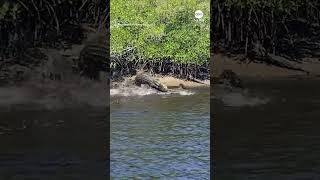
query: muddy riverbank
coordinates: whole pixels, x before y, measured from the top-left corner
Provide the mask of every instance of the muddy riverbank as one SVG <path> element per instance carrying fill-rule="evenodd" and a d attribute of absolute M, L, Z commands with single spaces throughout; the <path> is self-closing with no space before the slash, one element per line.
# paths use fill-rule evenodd
<path fill-rule="evenodd" d="M 320 75 L 320 58 L 306 58 L 302 59 L 300 63 L 296 62 L 291 62 L 298 68 L 303 69 L 309 73 L 289 69 L 273 65 L 269 65 L 264 63 L 260 63 L 252 61 L 250 62 L 240 61 L 238 56 L 230 56 L 222 54 L 214 54 L 213 62 L 211 65 L 211 77 L 216 77 L 220 75 L 224 70 L 228 69 L 233 71 L 239 76 L 243 78 L 256 79 L 275 79 L 279 78 L 281 79 L 295 77 L 304 77 L 315 78 Z"/>

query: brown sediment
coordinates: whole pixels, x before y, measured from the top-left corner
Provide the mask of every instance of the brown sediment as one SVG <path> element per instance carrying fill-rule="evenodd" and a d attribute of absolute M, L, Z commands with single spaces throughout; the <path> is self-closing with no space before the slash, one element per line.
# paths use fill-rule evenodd
<path fill-rule="evenodd" d="M 210 87 L 210 82 L 209 80 L 201 81 L 201 83 L 189 80 L 177 78 L 173 76 L 167 75 L 168 76 L 158 75 L 154 75 L 155 80 L 164 85 L 168 88 L 170 89 L 179 88 L 184 88 L 188 89 L 189 88 L 206 87 Z M 134 81 L 135 77 L 136 76 L 130 76 L 132 77 L 128 77 L 127 80 L 132 81 Z"/>
<path fill-rule="evenodd" d="M 169 89 L 172 88 L 181 88 L 179 87 L 188 88 L 205 87 L 209 87 L 210 85 L 209 81 L 203 81 L 203 83 L 196 82 L 188 80 L 182 79 L 177 78 L 172 76 L 156 76 L 156 79 L 158 79 L 160 83 L 166 85 Z"/>
<path fill-rule="evenodd" d="M 213 63 L 211 65 L 211 77 L 219 77 L 221 73 L 225 70 L 231 70 L 236 73 L 239 77 L 244 78 L 270 79 L 277 78 L 301 77 L 314 78 L 320 76 L 320 62 L 318 58 L 311 58 L 307 59 L 307 58 L 303 59 L 301 63 L 296 63 L 295 66 L 305 70 L 309 72 L 309 73 L 293 70 L 288 69 L 272 65 L 261 63 L 252 62 L 248 63 L 237 60 L 237 57 L 229 57 L 225 55 L 221 54 L 215 54 L 213 59 Z"/>

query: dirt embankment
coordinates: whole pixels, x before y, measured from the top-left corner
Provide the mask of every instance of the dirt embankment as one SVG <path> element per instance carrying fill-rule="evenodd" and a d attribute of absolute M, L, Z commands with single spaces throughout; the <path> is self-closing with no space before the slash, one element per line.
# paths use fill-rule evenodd
<path fill-rule="evenodd" d="M 304 72 L 293 70 L 288 69 L 262 63 L 250 62 L 252 63 L 242 62 L 238 60 L 237 61 L 237 57 L 230 57 L 226 55 L 220 54 L 215 54 L 210 67 L 211 71 L 211 77 L 218 77 L 223 71 L 227 69 L 231 70 L 235 73 L 242 78 L 253 78 L 264 79 L 283 78 L 296 77 L 315 78 L 320 76 L 320 59 L 316 58 L 309 58 L 303 59 L 301 63 L 295 63 L 295 66 L 305 70 L 309 72 L 309 74 Z"/>
<path fill-rule="evenodd" d="M 164 85 L 168 88 L 171 89 L 183 87 L 188 89 L 189 88 L 207 87 L 210 87 L 210 81 L 208 80 L 200 81 L 202 82 L 197 82 L 190 80 L 183 79 L 177 78 L 173 76 L 167 75 L 166 76 L 160 75 L 153 75 L 153 78 L 159 82 L 160 83 Z M 133 77 L 129 77 L 128 80 L 133 82 L 135 78 L 135 76 L 131 76 Z"/>
<path fill-rule="evenodd" d="M 188 88 L 205 87 L 209 87 L 210 85 L 209 81 L 208 80 L 201 82 L 201 83 L 188 80 L 181 79 L 170 76 L 156 76 L 156 79 L 158 79 L 160 83 L 164 84 L 165 85 L 169 88 L 173 88 L 180 87 L 181 83 L 184 87 Z"/>

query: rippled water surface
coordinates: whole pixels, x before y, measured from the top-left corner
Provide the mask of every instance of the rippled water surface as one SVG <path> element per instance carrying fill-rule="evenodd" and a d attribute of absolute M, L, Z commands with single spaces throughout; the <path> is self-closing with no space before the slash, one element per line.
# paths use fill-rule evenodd
<path fill-rule="evenodd" d="M 51 179 L 88 179 L 100 179 L 106 176 L 106 152 L 105 148 L 106 130 L 107 129 L 105 120 L 107 112 L 103 109 L 74 109 L 53 111 L 35 110 L 30 110 L 29 106 L 26 110 L 20 109 L 4 110 L 0 111 L 1 122 L 0 131 L 0 179 L 14 179 L 23 180 L 28 179 L 32 180 Z"/>
<path fill-rule="evenodd" d="M 302 180 L 315 180 L 320 179 L 320 133 L 319 129 L 320 125 L 320 88 L 318 80 L 279 80 L 273 81 L 248 82 L 246 91 L 240 91 L 230 92 L 216 88 L 216 96 L 213 100 L 213 111 L 215 138 L 213 143 L 216 148 L 214 155 L 215 171 L 215 179 L 234 180 Z"/>
<path fill-rule="evenodd" d="M 118 94 L 111 98 L 111 176 L 115 179 L 205 179 L 209 179 L 209 147 L 210 143 L 209 136 L 209 122 L 210 118 L 209 114 L 209 89 L 202 89 L 186 91 L 182 90 L 180 92 L 163 94 L 145 93 L 128 96 L 126 94 Z"/>
<path fill-rule="evenodd" d="M 106 159 L 108 152 L 106 148 L 108 123 L 108 112 L 106 109 L 106 99 L 107 94 L 104 86 L 93 85 L 80 87 L 75 85 L 70 88 L 63 84 L 50 84 L 52 86 L 41 89 L 30 87 L 20 87 L 0 88 L 0 179 L 7 180 L 66 180 L 75 179 L 79 180 L 98 179 L 104 179 L 107 175 Z"/>

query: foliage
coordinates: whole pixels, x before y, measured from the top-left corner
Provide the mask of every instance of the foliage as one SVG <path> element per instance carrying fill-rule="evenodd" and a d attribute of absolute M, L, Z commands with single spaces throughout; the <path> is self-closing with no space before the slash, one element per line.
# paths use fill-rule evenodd
<path fill-rule="evenodd" d="M 126 48 L 135 48 L 138 56 L 140 60 L 157 61 L 170 60 L 171 62 L 191 64 L 203 64 L 207 62 L 210 55 L 209 51 L 210 47 L 209 26 L 210 23 L 209 16 L 210 1 L 190 0 L 130 0 L 126 1 L 122 0 L 111 0 L 110 4 L 110 15 L 111 37 L 110 45 L 112 54 L 121 54 Z M 200 21 L 194 17 L 194 12 L 199 9 L 205 13 L 203 17 Z"/>

